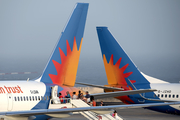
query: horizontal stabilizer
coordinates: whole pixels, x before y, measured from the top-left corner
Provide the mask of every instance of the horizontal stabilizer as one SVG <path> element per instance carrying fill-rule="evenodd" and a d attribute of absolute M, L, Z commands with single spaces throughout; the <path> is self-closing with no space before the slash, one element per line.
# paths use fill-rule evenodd
<path fill-rule="evenodd" d="M 140 90 L 135 90 L 123 91 L 111 92 L 103 93 L 91 94 L 91 96 L 94 96 L 94 99 L 98 99 L 110 97 L 114 97 L 123 96 L 137 94 L 149 92 L 158 91 L 155 89 L 142 89 Z"/>

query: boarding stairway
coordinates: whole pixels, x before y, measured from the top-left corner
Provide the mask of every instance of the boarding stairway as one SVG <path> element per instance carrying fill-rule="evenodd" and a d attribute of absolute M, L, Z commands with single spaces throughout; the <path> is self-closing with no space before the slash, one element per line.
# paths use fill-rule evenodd
<path fill-rule="evenodd" d="M 63 98 L 62 100 L 64 101 L 60 101 L 60 100 L 57 96 L 58 86 L 56 85 L 52 87 L 52 91 L 50 91 L 54 94 L 51 94 L 51 98 L 50 100 L 48 109 L 53 109 L 66 108 L 70 108 L 77 107 L 75 108 L 84 107 L 92 107 L 90 106 L 86 103 L 83 101 L 79 99 Z M 117 117 L 116 119 L 110 114 L 113 111 L 109 110 L 102 110 L 96 111 L 98 110 L 94 111 L 96 110 L 92 111 L 88 111 L 78 112 L 81 114 L 85 117 L 90 120 L 123 120 L 123 119 L 118 116 Z"/>
<path fill-rule="evenodd" d="M 52 99 L 50 100 L 49 109 L 53 109 L 66 108 L 72 108 L 87 107 L 93 107 L 89 105 L 83 101 L 79 99 L 75 99 L 75 100 L 64 98 L 64 101 L 66 101 L 62 103 L 58 100 L 60 99 L 54 99 L 54 100 Z M 117 116 L 117 119 L 115 119 L 115 118 L 111 116 L 113 115 L 109 113 L 113 111 L 109 110 L 100 110 L 98 111 L 90 111 L 76 112 L 72 114 L 74 114 L 79 113 L 85 117 L 90 120 L 123 120 L 121 117 Z"/>
<path fill-rule="evenodd" d="M 113 115 L 108 114 L 104 114 L 100 115 L 94 112 L 90 111 L 85 111 L 83 112 L 78 112 L 81 114 L 85 117 L 90 120 L 113 120 L 117 120 L 117 119 L 116 119 L 113 117 L 111 116 Z M 73 106 L 78 108 L 79 107 L 92 107 L 90 106 L 86 103 L 83 101 L 79 99 L 75 99 L 77 100 L 71 100 L 71 103 Z M 117 116 L 118 120 L 122 120 L 124 120 L 118 116 Z"/>

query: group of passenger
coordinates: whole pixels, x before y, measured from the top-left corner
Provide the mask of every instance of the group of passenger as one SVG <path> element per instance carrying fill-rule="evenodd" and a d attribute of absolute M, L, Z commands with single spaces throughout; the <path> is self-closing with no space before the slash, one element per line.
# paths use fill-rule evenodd
<path fill-rule="evenodd" d="M 72 99 L 80 99 L 88 104 L 92 106 L 96 106 L 96 101 L 95 101 L 93 96 L 90 96 L 89 92 L 87 91 L 86 90 L 86 94 L 84 97 L 83 92 L 82 94 L 80 90 L 77 97 L 76 94 L 76 92 L 73 92 Z M 66 100 L 66 102 L 64 102 L 64 99 L 61 93 L 59 93 L 59 98 L 61 103 L 66 103 L 70 100 Z M 71 98 L 71 96 L 68 90 L 66 93 L 65 99 L 66 98 L 68 98 L 66 99 Z M 112 115 L 114 118 L 117 118 L 117 114 L 116 109 Z M 100 106 L 104 106 L 104 104 L 102 100 L 99 105 Z"/>
<path fill-rule="evenodd" d="M 81 91 L 80 90 L 77 97 L 76 92 L 73 92 L 72 98 L 69 92 L 68 90 L 66 93 L 66 94 L 65 98 L 67 98 L 67 99 L 64 99 L 64 98 L 60 92 L 59 95 L 59 99 L 61 103 L 67 103 L 69 101 L 68 98 L 77 99 L 80 99 L 88 104 L 92 106 L 96 106 L 96 103 L 93 96 L 90 96 L 89 92 L 87 90 L 86 93 L 85 97 Z M 103 106 L 103 104 L 100 105 Z"/>

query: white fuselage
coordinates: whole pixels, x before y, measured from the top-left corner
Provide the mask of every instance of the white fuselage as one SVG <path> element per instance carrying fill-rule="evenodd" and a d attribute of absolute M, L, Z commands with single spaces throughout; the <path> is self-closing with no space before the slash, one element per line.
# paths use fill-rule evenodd
<path fill-rule="evenodd" d="M 157 89 L 158 90 L 154 92 L 159 99 L 164 100 L 179 101 L 180 101 L 180 84 L 178 83 L 158 83 L 160 84 L 156 83 L 158 84 L 153 83 L 155 84 L 150 84 L 152 89 L 153 88 Z M 170 106 L 176 109 L 176 110 L 180 110 L 180 105 L 172 105 Z"/>
<path fill-rule="evenodd" d="M 15 111 L 26 110 L 30 110 L 35 106 L 42 100 L 47 100 L 47 97 L 49 97 L 49 96 L 45 96 L 46 90 L 46 86 L 45 84 L 41 82 L 29 81 L 30 82 L 22 81 L 2 81 L 0 83 L 0 112 L 9 111 Z"/>
<path fill-rule="evenodd" d="M 180 101 L 180 95 L 179 97 L 180 93 L 180 84 L 178 83 L 158 83 L 160 84 L 156 83 L 158 84 L 150 84 L 152 89 L 154 88 L 158 90 L 154 92 L 156 95 L 157 96 L 161 99 L 165 100 Z"/>

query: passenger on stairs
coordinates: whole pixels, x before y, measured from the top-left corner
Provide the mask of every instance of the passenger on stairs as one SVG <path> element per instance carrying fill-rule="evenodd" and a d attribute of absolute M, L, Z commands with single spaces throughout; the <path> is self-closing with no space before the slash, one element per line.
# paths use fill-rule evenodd
<path fill-rule="evenodd" d="M 96 106 L 96 103 L 94 99 L 92 101 L 92 106 Z"/>
<path fill-rule="evenodd" d="M 91 96 L 91 102 L 89 104 L 92 106 L 96 106 L 96 101 L 94 100 L 94 96 Z"/>
<path fill-rule="evenodd" d="M 82 101 L 86 102 L 86 98 L 84 97 L 83 93 L 81 93 L 80 98 Z"/>
<path fill-rule="evenodd" d="M 64 97 L 67 98 L 67 103 L 71 102 L 70 101 L 71 96 L 70 95 L 68 90 L 66 93 L 67 95 Z"/>
<path fill-rule="evenodd" d="M 112 115 L 116 120 L 118 120 L 117 114 L 116 109 Z"/>
<path fill-rule="evenodd" d="M 72 99 L 77 99 L 76 92 L 73 92 Z"/>
<path fill-rule="evenodd" d="M 65 98 L 71 98 L 70 93 L 69 95 L 69 91 L 66 92 L 67 96 L 66 94 Z"/>
<path fill-rule="evenodd" d="M 90 102 L 90 96 L 87 90 L 86 92 L 86 96 L 85 96 L 87 104 L 88 103 Z"/>
<path fill-rule="evenodd" d="M 59 99 L 62 104 L 63 102 L 63 97 L 61 93 L 59 93 Z"/>
<path fill-rule="evenodd" d="M 78 99 L 81 99 L 81 91 L 79 89 Z"/>
<path fill-rule="evenodd" d="M 101 100 L 100 106 L 104 106 L 103 100 L 102 102 Z"/>

